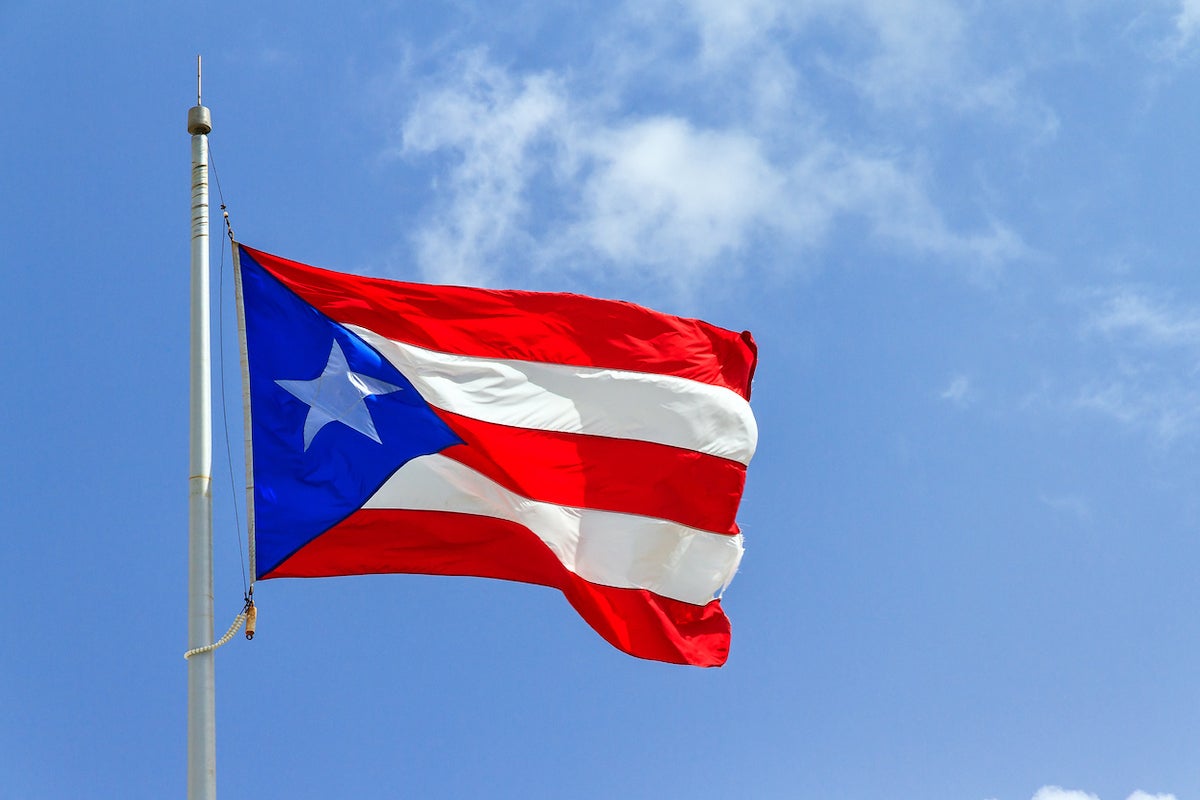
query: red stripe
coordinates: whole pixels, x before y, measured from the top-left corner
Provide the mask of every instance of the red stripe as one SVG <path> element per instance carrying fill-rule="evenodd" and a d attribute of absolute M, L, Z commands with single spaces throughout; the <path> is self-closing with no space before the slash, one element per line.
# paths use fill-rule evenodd
<path fill-rule="evenodd" d="M 720 666 L 727 659 L 731 627 L 717 599 L 702 607 L 658 596 L 645 590 L 611 588 L 590 583 L 569 571 L 533 533 L 515 523 L 487 517 L 431 511 L 366 509 L 360 510 L 289 557 L 264 578 L 400 573 L 476 576 L 540 584 L 560 589 L 580 615 L 608 642 L 634 656 L 667 662 L 700 666 Z"/>
<path fill-rule="evenodd" d="M 443 450 L 442 454 L 474 469 L 513 492 L 528 498 L 562 505 L 657 517 L 715 533 L 738 534 L 735 518 L 745 482 L 746 467 L 741 463 L 676 447 L 649 442 L 519 428 L 484 422 L 437 409 L 436 413 L 467 443 Z"/>
<path fill-rule="evenodd" d="M 333 272 L 301 264 L 240 245 L 243 251 L 307 302 L 340 323 L 365 327 L 385 337 L 441 352 L 673 375 L 728 388 L 748 399 L 757 356 L 755 342 L 749 332 L 735 333 L 698 320 L 665 315 L 630 303 L 559 293 L 539 293 L 406 283 Z"/>

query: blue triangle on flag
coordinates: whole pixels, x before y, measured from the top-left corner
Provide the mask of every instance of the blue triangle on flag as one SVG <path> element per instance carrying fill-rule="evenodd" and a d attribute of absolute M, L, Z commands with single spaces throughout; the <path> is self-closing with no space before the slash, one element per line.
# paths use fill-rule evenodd
<path fill-rule="evenodd" d="M 307 303 L 278 281 L 243 251 L 240 256 L 250 390 L 257 579 L 267 574 L 303 546 L 354 512 L 400 467 L 417 456 L 434 453 L 461 442 L 418 393 L 409 380 L 361 338 Z M 344 395 L 338 404 L 323 403 L 308 394 L 320 391 L 320 381 L 347 381 L 346 370 L 358 377 L 355 384 L 380 393 L 353 396 L 354 413 L 347 412 Z"/>

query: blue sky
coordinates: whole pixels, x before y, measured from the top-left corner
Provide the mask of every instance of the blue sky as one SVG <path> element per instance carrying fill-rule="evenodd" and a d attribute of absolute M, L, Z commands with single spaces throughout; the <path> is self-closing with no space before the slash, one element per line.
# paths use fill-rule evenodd
<path fill-rule="evenodd" d="M 329 268 L 400 278 L 582 292 L 636 301 L 756 334 L 762 355 L 752 398 L 761 434 L 740 517 L 748 552 L 724 602 L 734 627 L 731 659 L 718 671 L 633 660 L 605 644 L 549 589 L 481 580 L 395 576 L 262 583 L 259 636 L 218 653 L 218 779 L 222 797 L 800 797 L 1037 800 L 1180 800 L 1198 796 L 1200 479 L 1200 281 L 1195 277 L 1200 5 L 1196 0 L 966 3 L 949 0 L 645 0 L 635 3 L 426 3 L 90 4 L 4 0 L 0 5 L 0 225 L 5 281 L 0 493 L 5 645 L 0 651 L 0 794 L 13 797 L 175 797 L 184 791 L 189 138 L 195 55 L 203 52 L 215 167 L 239 237 L 252 246 Z M 217 405 L 217 626 L 240 608 L 241 558 Z M 213 251 L 214 287 L 222 286 L 234 466 L 241 463 L 231 292 L 228 255 Z"/>

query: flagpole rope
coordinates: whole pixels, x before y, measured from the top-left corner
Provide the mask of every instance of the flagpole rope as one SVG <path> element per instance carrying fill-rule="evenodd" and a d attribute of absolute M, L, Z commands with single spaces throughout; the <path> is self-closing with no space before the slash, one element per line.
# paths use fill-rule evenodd
<path fill-rule="evenodd" d="M 226 396 L 224 328 L 224 301 L 225 249 L 222 245 L 218 278 L 218 316 L 219 388 L 226 459 L 229 471 L 231 494 L 234 510 L 234 518 L 238 551 L 244 591 L 252 594 L 253 575 L 247 580 L 246 564 L 242 557 L 241 515 L 237 498 L 237 489 L 233 471 Z M 232 255 L 236 260 L 236 254 L 232 254 L 233 244 L 235 240 L 229 213 L 225 202 L 217 168 L 212 150 L 211 142 L 207 142 L 209 160 L 216 185 Z M 253 553 L 249 557 L 253 569 Z M 253 546 L 251 537 L 251 550 Z"/>
<path fill-rule="evenodd" d="M 237 615 L 233 623 L 222 638 L 211 644 L 186 651 L 183 656 L 186 660 L 193 656 L 212 651 L 222 646 L 230 641 L 240 628 L 247 618 L 247 614 L 243 612 Z"/>
<path fill-rule="evenodd" d="M 244 623 L 246 627 L 246 639 L 253 639 L 256 630 L 257 610 L 254 604 L 252 590 L 246 594 L 243 610 L 237 615 L 229 628 L 222 638 L 211 644 L 186 651 L 183 656 L 185 660 L 200 654 L 213 651 L 229 642 L 238 631 Z"/>

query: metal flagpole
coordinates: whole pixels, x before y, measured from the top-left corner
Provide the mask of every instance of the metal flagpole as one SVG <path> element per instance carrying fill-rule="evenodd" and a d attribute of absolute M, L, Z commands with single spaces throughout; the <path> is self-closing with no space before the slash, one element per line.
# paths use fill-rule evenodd
<path fill-rule="evenodd" d="M 191 137 L 192 170 L 191 187 L 191 241 L 189 509 L 188 648 L 201 648 L 213 641 L 213 596 L 212 549 L 210 333 L 209 264 L 209 204 L 207 136 L 212 130 L 210 110 L 201 104 L 201 61 L 197 56 L 197 104 L 188 111 L 187 129 Z M 188 757 L 187 796 L 189 800 L 215 800 L 215 651 L 194 654 L 188 660 Z"/>

